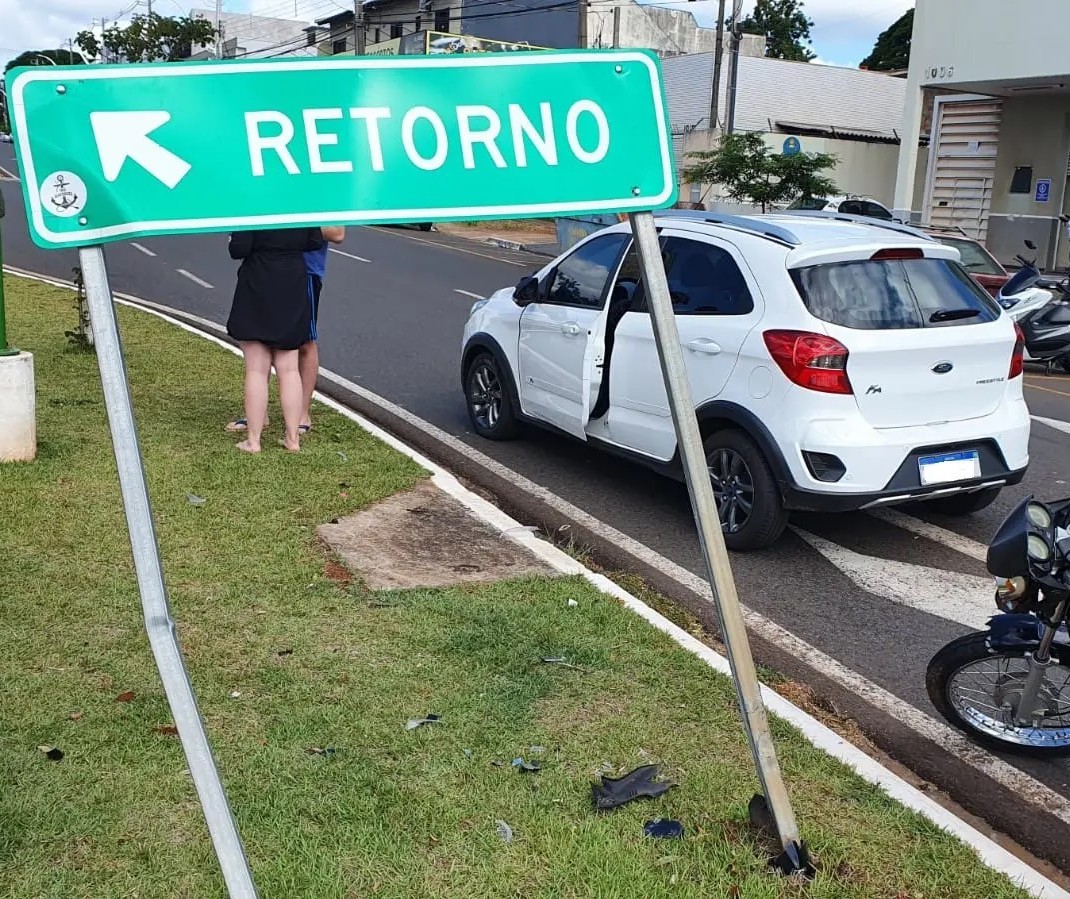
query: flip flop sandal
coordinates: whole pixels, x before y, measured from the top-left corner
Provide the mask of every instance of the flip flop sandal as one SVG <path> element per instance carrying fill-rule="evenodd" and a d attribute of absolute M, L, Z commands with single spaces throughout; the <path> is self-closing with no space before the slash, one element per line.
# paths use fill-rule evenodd
<path fill-rule="evenodd" d="M 299 434 L 303 436 L 308 434 L 312 429 L 312 425 L 311 424 L 307 425 L 299 425 Z"/>
<path fill-rule="evenodd" d="M 228 423 L 225 427 L 226 430 L 230 432 L 242 432 L 247 430 L 247 420 L 244 418 L 238 418 Z M 269 421 L 265 419 L 265 428 L 269 425 Z"/>

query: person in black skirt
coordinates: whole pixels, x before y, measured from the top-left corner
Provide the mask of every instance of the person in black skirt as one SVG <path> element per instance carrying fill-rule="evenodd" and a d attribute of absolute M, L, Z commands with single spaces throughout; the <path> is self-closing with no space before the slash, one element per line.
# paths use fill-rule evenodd
<path fill-rule="evenodd" d="M 245 361 L 244 401 L 248 435 L 236 447 L 244 452 L 258 453 L 267 412 L 270 373 L 273 365 L 277 374 L 285 429 L 282 445 L 293 453 L 300 449 L 299 429 L 303 407 L 303 394 L 299 368 L 299 348 L 312 338 L 313 298 L 310 293 L 304 253 L 320 249 L 325 242 L 320 227 L 233 232 L 230 237 L 229 251 L 232 258 L 242 260 L 226 332 L 241 345 Z"/>

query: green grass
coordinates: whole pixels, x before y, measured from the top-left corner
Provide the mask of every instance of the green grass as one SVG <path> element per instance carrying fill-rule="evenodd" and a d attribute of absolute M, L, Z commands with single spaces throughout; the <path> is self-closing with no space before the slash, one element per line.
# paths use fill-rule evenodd
<path fill-rule="evenodd" d="M 1025 895 L 980 864 L 969 850 L 829 760 L 779 721 L 773 725 L 796 811 L 821 872 L 811 885 L 790 884 L 765 872 L 766 842 L 746 825 L 746 804 L 756 787 L 730 684 L 621 607 L 577 580 L 530 580 L 485 587 L 375 595 L 329 577 L 314 527 L 415 483 L 423 472 L 337 415 L 319 409 L 314 434 L 299 457 L 271 449 L 257 459 L 237 453 L 221 425 L 238 410 L 241 365 L 229 354 L 144 314 L 119 311 L 170 594 L 189 668 L 257 882 L 263 897 L 623 897 L 900 897 L 1000 899 Z M 0 468 L 0 892 L 5 897 L 219 897 L 224 893 L 177 738 L 155 730 L 171 722 L 143 632 L 94 356 L 64 350 L 72 295 L 9 278 L 10 333 L 36 356 L 40 454 L 37 463 Z M 651 759 L 681 785 L 660 799 L 597 816 L 590 809 L 590 782 L 603 764 L 626 770 Z M 682 842 L 654 842 L 641 836 L 645 819 L 676 817 L 687 827 Z M 520 775 L 508 763 L 518 755 L 542 760 L 542 772 Z M 407 733 L 405 720 L 428 713 L 443 715 L 443 723 Z M 548 654 L 569 656 L 583 671 L 539 663 Z M 499 818 L 514 828 L 515 840 L 506 845 L 495 832 Z M 57 764 L 38 751 L 45 743 L 67 753 Z"/>

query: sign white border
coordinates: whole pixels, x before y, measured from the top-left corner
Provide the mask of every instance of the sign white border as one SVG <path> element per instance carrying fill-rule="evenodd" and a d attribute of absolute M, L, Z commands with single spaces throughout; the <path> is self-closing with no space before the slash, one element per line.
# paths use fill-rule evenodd
<path fill-rule="evenodd" d="M 462 56 L 347 58 L 261 62 L 210 62 L 151 64 L 68 68 L 42 67 L 19 72 L 11 91 L 19 157 L 32 224 L 40 239 L 56 247 L 83 246 L 104 240 L 149 232 L 182 233 L 202 231 L 238 230 L 244 227 L 309 225 L 336 222 L 340 224 L 401 223 L 483 217 L 534 216 L 570 213 L 625 212 L 650 210 L 662 206 L 675 192 L 672 146 L 665 115 L 665 101 L 655 56 L 643 51 L 544 51 L 528 54 L 517 53 Z M 648 71 L 657 124 L 663 186 L 655 196 L 648 193 L 607 200 L 570 203 L 532 203 L 523 205 L 446 207 L 354 214 L 352 210 L 325 209 L 311 213 L 141 221 L 68 232 L 54 232 L 48 228 L 36 187 L 39 181 L 28 138 L 23 93 L 26 85 L 38 82 L 63 83 L 97 80 L 198 77 L 207 75 L 315 70 L 410 69 L 443 67 L 484 68 L 571 64 L 583 65 L 633 63 L 643 65 Z"/>

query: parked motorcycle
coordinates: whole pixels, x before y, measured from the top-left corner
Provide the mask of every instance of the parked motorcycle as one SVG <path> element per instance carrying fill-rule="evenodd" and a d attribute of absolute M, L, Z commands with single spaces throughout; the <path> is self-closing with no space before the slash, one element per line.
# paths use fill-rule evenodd
<path fill-rule="evenodd" d="M 1017 320 L 1025 340 L 1024 361 L 1045 364 L 1049 375 L 1056 366 L 1070 374 L 1070 287 L 1064 282 L 1053 287 L 1057 297 L 1044 306 L 1030 311 Z"/>
<path fill-rule="evenodd" d="M 1021 267 L 1002 287 L 997 296 L 997 301 L 1012 320 L 1019 321 L 1027 315 L 1046 306 L 1052 299 L 1055 282 L 1044 280 L 1036 264 L 1036 258 L 1028 259 L 1019 253 L 1015 258 Z M 1036 251 L 1036 245 L 1028 240 L 1024 242 L 1028 249 Z"/>
<path fill-rule="evenodd" d="M 997 578 L 996 606 L 1002 612 L 989 619 L 987 631 L 964 636 L 947 644 L 929 661 L 925 683 L 932 702 L 949 722 L 983 743 L 1011 752 L 1045 757 L 1070 755 L 1070 640 L 1067 633 L 1067 615 L 1070 602 L 1070 499 L 1044 504 L 1028 497 L 1008 516 L 989 545 L 986 568 Z"/>

